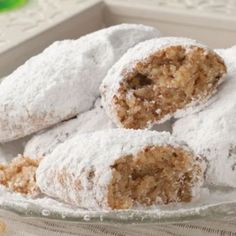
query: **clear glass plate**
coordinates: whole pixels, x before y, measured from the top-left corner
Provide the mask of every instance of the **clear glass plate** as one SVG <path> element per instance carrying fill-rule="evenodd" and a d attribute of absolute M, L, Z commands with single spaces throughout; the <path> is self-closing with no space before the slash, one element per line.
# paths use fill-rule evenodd
<path fill-rule="evenodd" d="M 156 206 L 148 208 L 138 208 L 130 210 L 104 211 L 95 211 L 78 208 L 74 208 L 70 206 L 52 199 L 44 197 L 36 199 L 29 199 L 17 194 L 6 193 L 1 192 L 0 201 L 0 208 L 17 214 L 24 217 L 47 219 L 53 219 L 59 221 L 96 223 L 100 222 L 107 223 L 122 223 L 126 224 L 135 223 L 168 223 L 208 219 L 219 219 L 226 220 L 236 218 L 236 194 L 236 190 L 221 188 L 212 188 L 210 189 L 205 189 L 202 191 L 200 199 L 194 202 L 185 204 L 173 204 L 166 206 Z"/>
<path fill-rule="evenodd" d="M 201 192 L 200 199 L 188 204 L 174 204 L 166 206 L 156 206 L 148 208 L 142 208 L 140 207 L 132 210 L 112 211 L 95 211 L 77 208 L 74 208 L 51 198 L 43 197 L 35 199 L 27 198 L 19 194 L 7 192 L 5 188 L 0 187 L 0 209 L 9 211 L 25 217 L 32 217 L 40 219 L 53 219 L 59 221 L 93 222 L 116 223 L 165 223 L 189 221 L 200 219 L 227 219 L 236 217 L 236 189 L 214 187 L 216 188 L 204 188 Z M 24 144 L 28 140 L 29 136 L 25 138 L 3 145 L 0 144 L 0 162 L 7 162 L 19 153 L 22 153 Z M 166 126 L 161 128 L 167 129 Z"/>

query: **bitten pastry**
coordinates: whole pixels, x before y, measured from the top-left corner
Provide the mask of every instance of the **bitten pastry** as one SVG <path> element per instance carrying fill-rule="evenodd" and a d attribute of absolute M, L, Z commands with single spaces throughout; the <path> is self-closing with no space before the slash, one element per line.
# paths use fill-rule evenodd
<path fill-rule="evenodd" d="M 63 122 L 50 129 L 44 131 L 34 135 L 26 144 L 24 152 L 24 156 L 29 156 L 34 159 L 41 158 L 48 155 L 54 150 L 56 146 L 64 142 L 75 135 L 79 133 L 83 133 L 106 129 L 115 128 L 114 124 L 110 120 L 107 116 L 101 105 L 100 97 L 96 102 L 95 106 L 93 109 L 83 113 L 79 115 L 75 118 Z"/>
<path fill-rule="evenodd" d="M 173 133 L 180 139 L 186 141 L 193 150 L 198 154 L 204 157 L 207 161 L 206 179 L 207 183 L 217 185 L 236 187 L 236 46 L 226 50 L 217 50 L 224 58 L 227 64 L 228 70 L 229 72 L 228 77 L 225 82 L 221 85 L 217 94 L 210 100 L 210 105 L 199 113 L 182 118 L 175 123 L 173 129 Z"/>
<path fill-rule="evenodd" d="M 40 54 L 32 58 L 6 78 L 0 85 L 0 142 L 5 142 L 25 136 L 53 125 L 73 117 L 82 112 L 89 110 L 99 95 L 99 85 L 109 69 L 121 56 L 129 48 L 142 41 L 159 36 L 159 31 L 151 27 L 140 25 L 126 24 L 122 24 L 95 32 L 75 40 L 66 40 L 54 43 Z"/>
<path fill-rule="evenodd" d="M 153 39 L 140 43 L 128 51 L 109 71 L 101 86 L 101 91 L 103 99 L 103 104 L 108 114 L 118 126 L 126 128 L 148 128 L 156 123 L 161 123 L 173 116 L 178 117 L 188 113 L 193 112 L 200 108 L 216 90 L 217 86 L 221 83 L 226 72 L 226 67 L 222 58 L 213 51 L 192 39 L 168 37 L 166 38 Z"/>
<path fill-rule="evenodd" d="M 160 133 L 153 131 L 114 129 L 102 131 L 77 135 L 60 145 L 48 156 L 42 160 L 36 173 L 36 182 L 42 192 L 52 197 L 60 199 L 75 206 L 93 209 L 126 209 L 138 205 L 148 206 L 154 204 L 167 204 L 173 202 L 188 202 L 198 195 L 200 187 L 203 181 L 204 163 L 200 158 L 196 156 L 184 145 L 176 141 L 169 133 L 165 132 Z"/>

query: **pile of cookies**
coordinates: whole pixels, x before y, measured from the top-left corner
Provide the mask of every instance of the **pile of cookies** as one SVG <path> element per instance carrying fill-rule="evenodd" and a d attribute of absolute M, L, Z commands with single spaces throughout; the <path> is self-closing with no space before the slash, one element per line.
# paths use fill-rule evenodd
<path fill-rule="evenodd" d="M 234 138 L 236 129 L 236 103 L 234 99 L 236 88 L 236 48 L 224 50 L 211 50 L 206 46 L 192 39 L 171 37 L 162 37 L 157 29 L 145 25 L 122 24 L 97 31 L 76 40 L 66 40 L 54 43 L 38 55 L 32 58 L 6 78 L 0 85 L 0 142 L 4 143 L 30 135 L 32 136 L 25 146 L 24 151 L 9 164 L 0 166 L 0 183 L 9 190 L 37 198 L 40 193 L 78 207 L 93 209 L 128 209 L 139 205 L 146 206 L 179 202 L 189 202 L 198 197 L 203 185 L 220 185 L 236 187 L 236 175 L 233 171 L 236 167 L 236 142 Z M 174 120 L 173 133 L 156 131 L 153 127 L 171 119 Z"/>

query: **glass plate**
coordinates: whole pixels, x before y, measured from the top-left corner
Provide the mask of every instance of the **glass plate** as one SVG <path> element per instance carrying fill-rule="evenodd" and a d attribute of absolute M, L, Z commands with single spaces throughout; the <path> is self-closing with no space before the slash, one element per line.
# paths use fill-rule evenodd
<path fill-rule="evenodd" d="M 70 206 L 52 199 L 43 197 L 36 199 L 29 199 L 17 194 L 5 193 L 5 197 L 1 192 L 0 201 L 0 209 L 6 210 L 17 214 L 24 217 L 47 219 L 53 219 L 59 221 L 99 223 L 97 222 L 110 223 L 122 223 L 126 224 L 135 223 L 168 223 L 208 219 L 216 219 L 227 220 L 236 218 L 236 194 L 236 190 L 221 188 L 212 188 L 207 190 L 203 189 L 200 199 L 191 203 L 179 204 L 173 204 L 166 206 L 156 206 L 148 208 L 138 208 L 130 210 L 102 211 L 95 211 L 78 208 L 74 208 Z"/>

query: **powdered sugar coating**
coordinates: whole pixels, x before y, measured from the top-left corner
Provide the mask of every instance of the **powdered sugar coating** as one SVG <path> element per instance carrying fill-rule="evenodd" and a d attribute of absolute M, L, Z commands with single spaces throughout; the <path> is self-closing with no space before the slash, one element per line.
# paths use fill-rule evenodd
<path fill-rule="evenodd" d="M 100 87 L 101 92 L 102 96 L 102 103 L 107 112 L 107 113 L 116 124 L 122 127 L 122 125 L 117 117 L 115 108 L 113 104 L 112 100 L 114 96 L 119 91 L 121 81 L 124 79 L 124 74 L 127 74 L 133 71 L 139 62 L 147 60 L 150 56 L 154 54 L 158 51 L 162 50 L 171 46 L 175 46 L 180 45 L 184 47 L 188 50 L 191 50 L 190 46 L 196 46 L 204 49 L 206 53 L 210 50 L 206 46 L 195 40 L 187 38 L 175 37 L 162 37 L 164 38 L 151 39 L 140 43 L 134 47 L 128 50 L 121 58 L 108 72 Z M 204 98 L 199 98 L 199 100 L 193 101 L 184 108 L 176 111 L 174 114 L 168 114 L 160 120 L 155 123 L 157 124 L 162 123 L 168 120 L 172 117 L 181 117 L 187 115 L 185 114 L 193 113 L 203 108 L 204 105 L 212 94 Z M 147 128 L 149 128 L 155 124 L 149 123 Z M 221 78 L 218 83 L 219 84 L 224 80 Z"/>
<path fill-rule="evenodd" d="M 215 50 L 224 60 L 227 66 L 227 70 L 229 75 L 235 74 L 236 72 L 236 62 L 235 64 L 236 58 L 236 45 L 230 48 L 224 49 L 217 49 Z"/>
<path fill-rule="evenodd" d="M 67 121 L 60 123 L 54 127 L 34 135 L 26 144 L 24 152 L 24 156 L 26 156 L 34 159 L 36 158 L 40 158 L 49 154 L 55 149 L 57 145 L 64 142 L 75 135 L 79 133 L 91 132 L 93 131 L 106 129 L 115 128 L 115 126 L 110 120 L 105 113 L 101 105 L 100 98 L 96 102 L 95 107 L 92 109 L 77 116 L 77 117 Z"/>
<path fill-rule="evenodd" d="M 89 110 L 99 94 L 99 85 L 109 69 L 129 48 L 142 41 L 159 36 L 159 31 L 151 27 L 141 25 L 129 24 L 122 24 L 98 31 L 82 37 L 77 40 L 66 40 L 54 43 L 46 49 L 40 54 L 32 58 L 6 78 L 0 85 L 0 142 L 4 142 L 19 138 L 48 127 L 66 119 L 73 117 L 79 113 Z"/>
<path fill-rule="evenodd" d="M 163 146 L 170 145 L 174 147 L 180 147 L 189 151 L 188 147 L 182 143 L 177 141 L 167 132 L 162 132 L 138 130 L 112 129 L 111 130 L 101 131 L 77 135 L 66 142 L 60 145 L 46 158 L 41 162 L 36 175 L 37 183 L 43 193 L 81 207 L 97 209 L 98 208 L 108 208 L 107 199 L 108 185 L 111 180 L 112 174 L 111 165 L 120 157 L 124 155 L 133 154 L 141 150 L 146 146 L 153 145 Z M 93 172 L 93 180 L 89 177 L 91 172 Z M 194 195 L 199 192 L 193 190 Z"/>
<path fill-rule="evenodd" d="M 202 111 L 196 114 L 182 118 L 175 123 L 173 129 L 173 133 L 179 138 L 187 142 L 196 153 L 205 157 L 208 161 L 207 178 L 207 182 L 211 184 L 236 187 L 236 129 L 236 46 L 226 50 L 216 50 L 224 59 L 228 68 L 228 76 L 225 82 L 220 86 L 219 91 L 212 99 L 211 105 L 210 105 Z"/>

